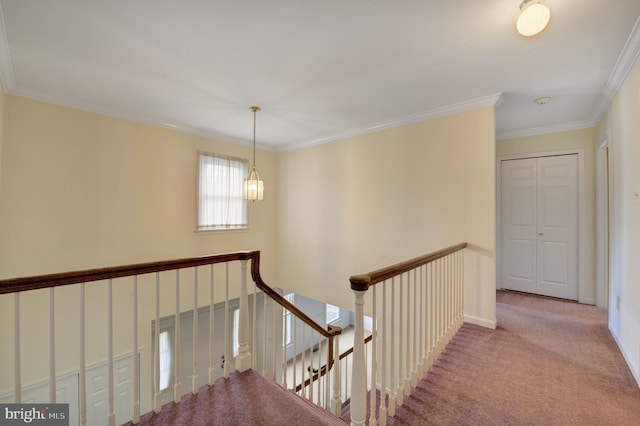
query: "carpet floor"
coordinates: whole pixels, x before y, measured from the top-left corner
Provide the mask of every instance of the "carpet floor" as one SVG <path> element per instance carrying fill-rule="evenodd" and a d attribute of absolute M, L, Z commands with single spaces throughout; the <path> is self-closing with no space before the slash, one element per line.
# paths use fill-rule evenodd
<path fill-rule="evenodd" d="M 387 422 L 392 425 L 640 425 L 640 390 L 607 328 L 607 312 L 601 308 L 543 297 L 500 290 L 497 294 L 497 310 L 498 326 L 495 331 L 465 323 L 413 392 L 396 411 L 396 416 Z"/>
<path fill-rule="evenodd" d="M 214 425 L 219 426 L 250 426 L 254 425 L 277 426 L 285 425 L 306 426 L 345 426 L 344 422 L 328 412 L 287 390 L 253 370 L 249 370 L 242 373 L 233 372 L 228 379 L 218 379 L 213 386 L 204 385 L 197 394 L 189 393 L 183 396 L 179 404 L 171 402 L 164 405 L 159 413 L 150 412 L 141 417 L 140 426 L 165 426 L 169 425 L 192 426 Z M 132 426 L 131 421 L 127 425 Z"/>
<path fill-rule="evenodd" d="M 499 290 L 497 294 L 498 327 L 495 331 L 465 323 L 401 407 L 397 407 L 395 417 L 387 419 L 390 425 L 640 425 L 640 390 L 607 328 L 607 312 L 600 308 L 549 298 Z M 233 373 L 229 380 L 218 380 L 212 387 L 204 386 L 197 395 L 186 394 L 179 404 L 167 403 L 160 413 L 148 413 L 140 420 L 143 425 L 345 425 L 340 420 L 252 371 L 239 374 Z"/>

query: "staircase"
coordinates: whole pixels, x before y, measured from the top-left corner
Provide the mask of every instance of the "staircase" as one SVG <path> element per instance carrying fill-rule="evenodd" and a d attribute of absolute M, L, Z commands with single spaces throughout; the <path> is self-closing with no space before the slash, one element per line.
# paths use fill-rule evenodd
<path fill-rule="evenodd" d="M 467 243 L 463 243 L 349 279 L 355 295 L 354 347 L 341 354 L 338 341 L 342 328 L 320 325 L 260 278 L 260 251 L 230 253 L 39 276 L 0 280 L 0 296 L 5 305 L 13 305 L 13 392 L 4 393 L 0 400 L 19 404 L 24 401 L 70 404 L 70 424 L 139 424 L 264 424 L 325 425 L 350 423 L 354 425 L 385 424 L 410 397 L 417 384 L 463 323 L 463 251 Z M 78 351 L 61 376 L 57 370 L 56 353 L 62 348 Z M 176 343 L 167 344 L 162 356 L 172 362 L 161 361 L 160 340 L 161 318 L 170 322 L 172 330 L 162 332 Z M 230 289 L 240 292 L 238 309 L 230 313 Z M 186 336 L 206 336 L 200 345 L 201 337 L 181 341 L 181 324 L 187 324 Z M 47 381 L 46 369 L 33 375 L 33 364 L 49 365 Z M 223 321 L 215 320 L 216 303 L 223 305 Z M 48 309 L 35 320 L 32 312 L 48 305 Z M 367 391 L 378 388 L 384 391 L 378 398 Z M 172 403 L 161 404 L 169 392 L 173 394 Z M 68 382 L 77 383 L 77 389 L 65 388 Z M 162 370 L 169 382 L 161 386 Z M 231 338 L 231 322 L 238 335 Z M 288 364 L 296 366 L 289 375 Z M 41 348 L 48 339 L 48 351 Z M 56 330 L 71 331 L 57 335 Z M 253 284 L 249 289 L 249 271 Z M 205 312 L 204 322 L 197 320 Z"/>
<path fill-rule="evenodd" d="M 275 383 L 253 370 L 248 370 L 242 373 L 232 372 L 228 379 L 218 379 L 213 386 L 204 385 L 197 394 L 190 393 L 183 396 L 179 403 L 170 402 L 162 406 L 162 410 L 158 413 L 150 412 L 142 416 L 139 425 L 169 425 L 303 425 L 307 426 L 338 425 L 344 426 L 345 422 L 318 406 Z M 134 425 L 131 421 L 126 425 Z"/>

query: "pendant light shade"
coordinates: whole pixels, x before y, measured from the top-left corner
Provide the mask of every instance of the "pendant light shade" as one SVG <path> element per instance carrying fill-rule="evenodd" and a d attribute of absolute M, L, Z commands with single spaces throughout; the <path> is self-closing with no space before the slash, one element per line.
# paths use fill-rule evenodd
<path fill-rule="evenodd" d="M 551 17 L 550 9 L 542 3 L 542 0 L 524 0 L 520 6 L 521 12 L 517 20 L 516 25 L 517 31 L 522 35 L 528 37 L 536 35 L 543 31 L 547 26 Z"/>
<path fill-rule="evenodd" d="M 258 201 L 263 201 L 263 196 L 264 186 L 263 182 L 260 178 L 255 166 L 253 166 L 250 173 L 249 177 L 244 181 L 244 198 L 253 202 Z"/>
<path fill-rule="evenodd" d="M 256 114 L 261 108 L 257 106 L 251 106 L 250 109 L 253 113 L 253 163 L 251 171 L 248 177 L 244 182 L 244 186 L 243 188 L 245 200 L 249 200 L 253 202 L 258 201 L 262 201 L 264 196 L 264 183 L 260 178 L 255 165 L 256 139 Z"/>

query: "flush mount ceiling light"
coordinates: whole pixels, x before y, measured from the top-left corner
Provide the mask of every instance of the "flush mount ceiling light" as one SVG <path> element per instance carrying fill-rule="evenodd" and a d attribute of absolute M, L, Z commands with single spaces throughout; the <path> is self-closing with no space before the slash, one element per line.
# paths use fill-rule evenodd
<path fill-rule="evenodd" d="M 244 199 L 254 202 L 263 200 L 263 195 L 264 185 L 258 174 L 255 164 L 256 140 L 256 113 L 261 110 L 259 106 L 251 106 L 250 109 L 253 113 L 253 165 L 250 173 L 248 177 L 244 182 Z"/>
<path fill-rule="evenodd" d="M 518 33 L 524 36 L 528 37 L 536 35 L 543 31 L 547 26 L 551 17 L 551 13 L 549 8 L 543 4 L 544 0 L 524 0 L 520 5 L 521 12 L 517 19 L 516 26 Z"/>
<path fill-rule="evenodd" d="M 547 96 L 545 97 L 539 97 L 533 101 L 539 105 L 543 105 L 546 104 L 550 102 L 552 98 Z"/>

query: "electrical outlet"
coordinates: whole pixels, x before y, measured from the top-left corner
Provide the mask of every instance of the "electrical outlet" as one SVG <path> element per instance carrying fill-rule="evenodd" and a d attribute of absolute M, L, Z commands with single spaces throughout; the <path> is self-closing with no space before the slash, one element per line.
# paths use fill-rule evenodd
<path fill-rule="evenodd" d="M 620 308 L 620 296 L 617 296 L 616 299 L 616 308 L 619 312 Z"/>

